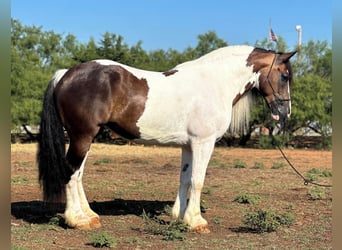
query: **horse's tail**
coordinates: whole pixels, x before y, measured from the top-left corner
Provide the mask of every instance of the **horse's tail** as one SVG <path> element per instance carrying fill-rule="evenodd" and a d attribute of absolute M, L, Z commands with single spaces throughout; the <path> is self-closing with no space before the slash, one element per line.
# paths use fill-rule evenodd
<path fill-rule="evenodd" d="M 39 172 L 39 178 L 40 184 L 43 188 L 44 201 L 58 202 L 65 198 L 65 186 L 71 175 L 71 171 L 65 155 L 65 142 L 63 125 L 58 114 L 54 96 L 54 88 L 58 82 L 66 72 L 68 70 L 60 70 L 55 73 L 45 92 L 41 117 L 40 128 L 39 145 L 37 157 Z"/>

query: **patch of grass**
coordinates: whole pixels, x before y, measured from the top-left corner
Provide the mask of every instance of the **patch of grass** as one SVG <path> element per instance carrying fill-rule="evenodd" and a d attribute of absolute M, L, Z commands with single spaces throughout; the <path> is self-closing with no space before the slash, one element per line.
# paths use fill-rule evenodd
<path fill-rule="evenodd" d="M 206 200 L 202 199 L 201 198 L 200 205 L 201 212 L 205 213 L 204 212 L 209 208 L 209 205 Z"/>
<path fill-rule="evenodd" d="M 241 160 L 237 159 L 238 160 L 234 160 L 233 167 L 234 168 L 246 168 L 247 165 L 246 162 L 245 162 Z"/>
<path fill-rule="evenodd" d="M 213 220 L 215 224 L 221 224 L 222 220 L 222 218 L 218 216 L 215 216 Z"/>
<path fill-rule="evenodd" d="M 320 170 L 316 168 L 314 168 L 310 169 L 307 173 L 312 174 L 319 174 L 322 172 Z"/>
<path fill-rule="evenodd" d="M 115 239 L 106 232 L 98 232 L 100 233 L 91 234 L 93 235 L 89 236 L 89 245 L 91 245 L 96 248 L 109 247 L 115 247 L 117 243 L 117 240 Z"/>
<path fill-rule="evenodd" d="M 256 180 L 251 180 L 251 185 L 255 187 L 255 186 L 259 186 L 263 184 L 264 182 Z"/>
<path fill-rule="evenodd" d="M 260 196 L 256 195 L 253 195 L 244 194 L 237 196 L 234 200 L 234 202 L 237 202 L 241 204 L 255 204 L 259 199 L 260 201 Z"/>
<path fill-rule="evenodd" d="M 172 214 L 172 206 L 168 205 L 165 205 L 164 209 L 163 207 L 163 211 L 166 215 L 171 216 Z"/>
<path fill-rule="evenodd" d="M 231 167 L 230 166 L 230 165 L 221 161 L 218 159 L 213 158 L 213 159 L 210 160 L 209 165 L 211 166 L 215 166 L 226 169 Z"/>
<path fill-rule="evenodd" d="M 58 225 L 56 226 L 60 225 L 62 220 L 63 220 L 61 216 L 57 215 L 52 217 L 51 217 L 48 223 L 50 225 Z"/>
<path fill-rule="evenodd" d="M 316 175 L 320 177 L 332 177 L 332 172 L 328 170 L 324 169 L 326 170 L 322 170 L 315 168 L 310 169 L 307 173 L 309 175 Z"/>
<path fill-rule="evenodd" d="M 222 163 L 221 162 L 219 159 L 215 158 L 211 158 L 208 165 L 213 166 L 218 166 Z"/>
<path fill-rule="evenodd" d="M 315 168 L 313 168 L 306 172 L 305 176 L 307 180 L 312 182 L 313 181 L 318 181 L 319 177 L 328 178 L 332 177 L 332 172 L 328 170 L 323 170 Z"/>
<path fill-rule="evenodd" d="M 321 200 L 325 198 L 325 191 L 322 189 L 316 186 L 315 186 L 311 188 L 308 192 L 309 199 L 314 200 Z"/>
<path fill-rule="evenodd" d="M 292 203 L 288 203 L 285 207 L 285 209 L 290 210 L 294 210 L 295 208 L 294 204 Z"/>
<path fill-rule="evenodd" d="M 312 181 L 310 182 L 317 181 L 318 179 L 317 175 L 312 174 L 308 173 L 306 173 L 305 177 L 307 181 Z"/>
<path fill-rule="evenodd" d="M 31 166 L 32 162 L 22 161 L 24 162 L 15 162 L 21 167 L 27 167 Z"/>
<path fill-rule="evenodd" d="M 285 164 L 281 162 L 274 162 L 271 167 L 271 169 L 280 169 L 284 168 Z"/>
<path fill-rule="evenodd" d="M 251 168 L 254 169 L 265 169 L 265 166 L 263 162 L 255 162 L 253 167 Z"/>
<path fill-rule="evenodd" d="M 29 182 L 29 178 L 26 176 L 15 176 L 11 177 L 11 184 L 16 184 L 27 185 Z"/>
<path fill-rule="evenodd" d="M 204 190 L 202 192 L 203 194 L 210 195 L 212 194 L 212 189 L 209 187 L 208 187 L 204 188 Z"/>
<path fill-rule="evenodd" d="M 180 241 L 184 241 L 186 238 L 185 233 L 190 231 L 190 229 L 188 225 L 186 225 L 179 221 L 172 221 L 169 223 L 163 220 L 149 214 L 147 214 L 144 210 L 142 216 L 144 223 L 144 227 L 143 231 L 150 234 L 157 235 L 161 235 L 163 236 L 163 240 L 169 241 L 173 241 L 177 240 Z"/>
<path fill-rule="evenodd" d="M 97 160 L 92 164 L 95 165 L 99 165 L 112 163 L 112 160 L 109 158 L 101 158 Z"/>
<path fill-rule="evenodd" d="M 12 245 L 11 248 L 11 250 L 27 250 L 28 248 L 20 246 Z"/>
<path fill-rule="evenodd" d="M 271 232 L 275 231 L 281 226 L 288 226 L 292 225 L 295 219 L 294 215 L 291 213 L 280 214 L 270 210 L 264 210 L 258 209 L 255 211 L 251 212 L 247 212 L 244 216 L 244 220 L 243 222 L 245 226 L 258 233 Z"/>
<path fill-rule="evenodd" d="M 332 172 L 328 170 L 323 170 L 320 174 L 321 177 L 332 177 Z"/>
<path fill-rule="evenodd" d="M 126 241 L 127 243 L 132 244 L 139 244 L 143 242 L 139 237 L 135 236 L 131 236 L 127 238 Z"/>

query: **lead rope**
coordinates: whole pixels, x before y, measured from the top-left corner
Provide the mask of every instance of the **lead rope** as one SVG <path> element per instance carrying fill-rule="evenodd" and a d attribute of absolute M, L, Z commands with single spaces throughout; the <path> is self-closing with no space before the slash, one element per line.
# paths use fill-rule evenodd
<path fill-rule="evenodd" d="M 271 133 L 272 140 L 272 144 L 277 147 L 280 152 L 285 160 L 286 160 L 289 166 L 294 170 L 297 175 L 301 177 L 304 181 L 304 185 L 306 185 L 310 184 L 318 186 L 323 187 L 329 188 L 333 186 L 331 185 L 317 183 L 304 177 L 296 168 L 290 161 L 281 148 L 276 142 L 274 135 Z"/>
<path fill-rule="evenodd" d="M 272 145 L 276 146 L 290 167 L 294 170 L 297 175 L 301 177 L 304 181 L 304 185 L 306 185 L 310 184 L 323 187 L 327 187 L 328 188 L 333 186 L 331 185 L 329 185 L 317 183 L 306 178 L 302 175 L 290 161 L 281 148 L 276 142 L 275 138 L 272 132 L 273 132 L 273 128 L 270 132 L 270 134 L 272 138 Z M 269 80 L 269 76 L 272 69 L 276 60 L 277 56 L 277 54 L 275 54 L 271 66 L 267 75 L 266 79 L 272 90 L 276 100 L 281 101 L 288 101 L 291 99 L 285 99 L 287 100 L 281 99 L 279 99 L 278 96 Z M 285 126 L 283 129 L 283 139 L 284 141 L 285 132 L 286 128 Z M 264 112 L 265 114 L 265 110 L 264 108 Z M 285 125 L 286 126 L 286 122 Z"/>

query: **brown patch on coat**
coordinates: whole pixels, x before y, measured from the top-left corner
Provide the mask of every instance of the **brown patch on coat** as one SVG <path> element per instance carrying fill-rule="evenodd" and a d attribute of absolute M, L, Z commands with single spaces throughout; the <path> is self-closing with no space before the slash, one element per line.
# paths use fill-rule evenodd
<path fill-rule="evenodd" d="M 94 137 L 101 126 L 107 126 L 117 134 L 128 139 L 139 138 L 140 134 L 137 122 L 144 110 L 148 92 L 148 87 L 146 79 L 139 79 L 131 73 L 122 67 L 117 65 L 102 65 L 95 62 L 87 62 L 79 65 L 69 70 L 64 76 L 60 83 L 56 86 L 55 93 L 58 110 L 63 123 L 68 132 L 69 136 L 77 138 L 82 137 Z"/>
<path fill-rule="evenodd" d="M 123 68 L 119 66 L 115 66 L 112 70 L 120 74 L 120 80 L 111 82 L 112 92 L 112 112 L 107 125 L 117 133 L 129 139 L 139 138 L 140 136 L 139 128 L 137 127 L 137 123 L 144 111 L 147 98 L 148 90 L 147 79 L 139 79 L 131 73 Z"/>
<path fill-rule="evenodd" d="M 245 89 L 244 93 L 240 94 L 239 92 L 233 100 L 233 106 L 237 103 L 244 94 L 253 88 L 253 84 L 250 82 L 248 82 L 245 87 Z"/>
<path fill-rule="evenodd" d="M 172 70 L 170 70 L 162 73 L 163 75 L 167 77 L 168 76 L 172 75 L 178 72 L 178 70 L 174 69 Z"/>

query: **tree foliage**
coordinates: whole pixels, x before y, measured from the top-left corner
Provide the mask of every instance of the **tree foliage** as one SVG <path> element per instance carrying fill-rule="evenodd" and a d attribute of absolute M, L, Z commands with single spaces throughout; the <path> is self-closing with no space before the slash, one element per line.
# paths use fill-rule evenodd
<path fill-rule="evenodd" d="M 41 109 L 43 94 L 47 85 L 53 74 L 57 69 L 70 67 L 82 62 L 102 58 L 114 60 L 131 66 L 148 70 L 165 71 L 183 62 L 197 58 L 215 49 L 228 45 L 228 42 L 218 37 L 215 31 L 208 31 L 207 33 L 198 35 L 198 44 L 194 47 L 189 47 L 181 51 L 170 49 L 166 50 L 158 49 L 150 51 L 143 50 L 143 42 L 139 41 L 134 45 L 129 46 L 121 35 L 105 32 L 98 41 L 91 37 L 87 43 L 80 43 L 74 35 L 70 34 L 65 35 L 57 34 L 53 31 L 45 31 L 40 27 L 22 25 L 19 20 L 12 19 L 11 48 L 12 59 L 11 64 L 11 97 L 12 106 L 11 110 L 12 122 L 12 127 L 15 128 L 23 124 L 32 125 L 39 125 L 39 116 Z M 332 71 L 332 54 L 331 49 L 326 41 L 310 41 L 298 48 L 297 60 L 292 61 L 295 74 L 295 85 L 292 91 L 292 116 L 288 124 L 288 128 L 292 133 L 299 128 L 308 127 L 323 135 L 328 135 L 331 131 L 332 101 Z M 256 124 L 268 122 L 269 112 L 260 97 L 258 101 L 261 105 L 254 109 L 252 121 Z M 278 46 L 268 40 L 256 41 L 255 46 L 287 52 L 288 48 L 284 38 L 279 37 Z"/>

